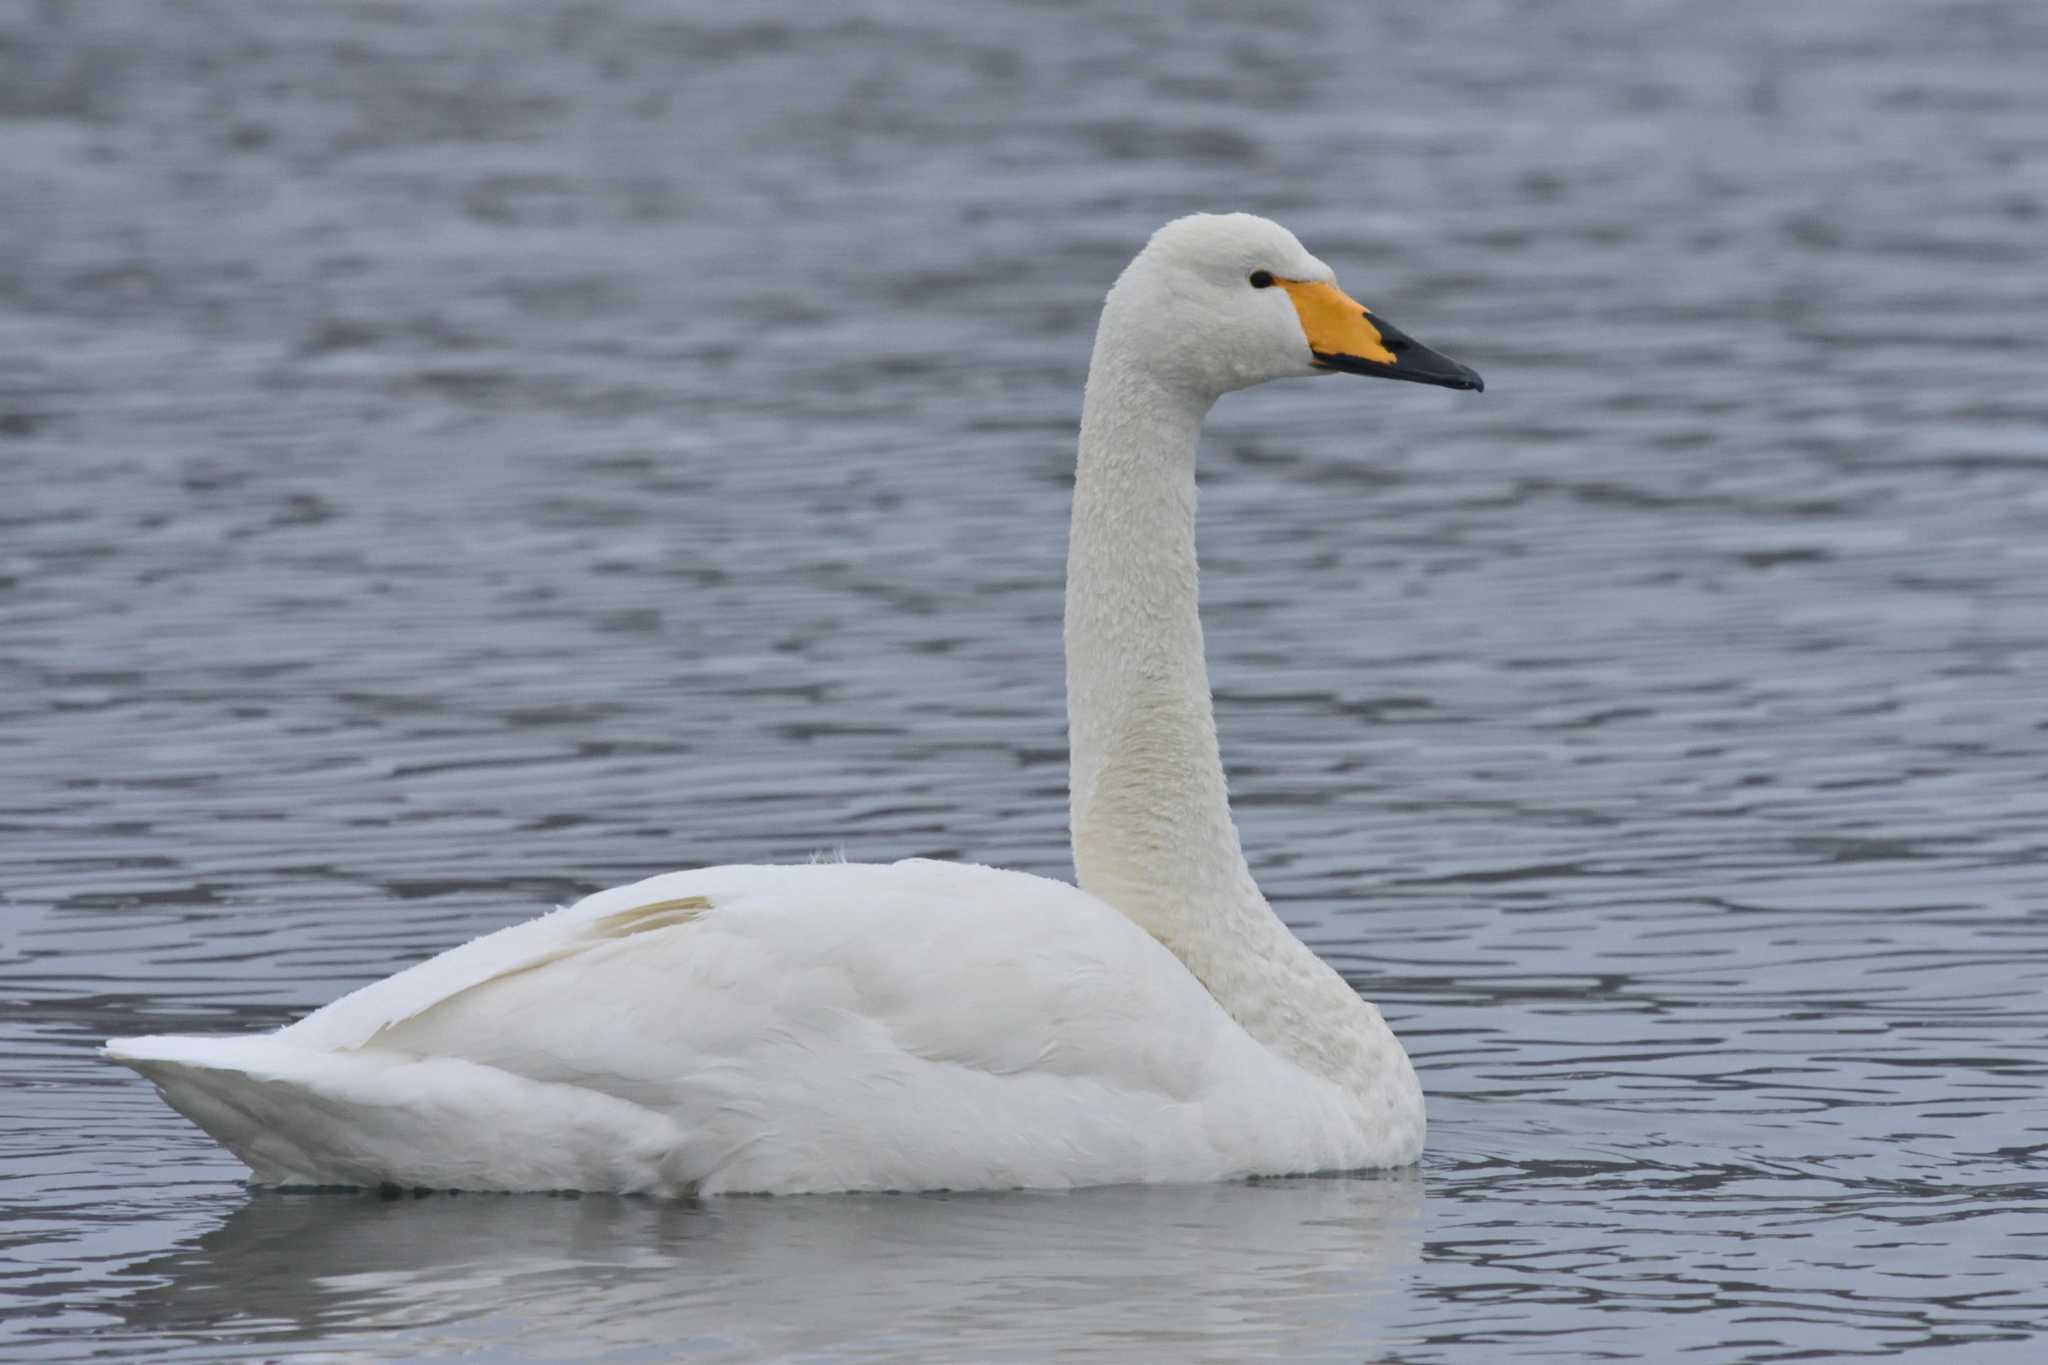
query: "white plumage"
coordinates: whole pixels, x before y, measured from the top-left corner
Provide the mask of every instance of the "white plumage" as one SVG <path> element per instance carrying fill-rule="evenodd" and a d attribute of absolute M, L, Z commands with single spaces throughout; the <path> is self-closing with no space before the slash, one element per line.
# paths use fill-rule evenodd
<path fill-rule="evenodd" d="M 1067 634 L 1076 857 L 1083 887 L 983 867 L 932 862 L 715 867 L 654 877 L 479 939 L 361 989 L 271 1035 L 229 1038 L 155 1037 L 110 1041 L 104 1055 L 134 1068 L 267 1183 L 696 1193 L 1088 1185 L 1391 1166 L 1415 1160 L 1423 1139 L 1422 1095 L 1406 1056 L 1377 1013 L 1285 929 L 1252 884 L 1228 811 L 1202 656 L 1193 559 L 1194 449 L 1202 415 L 1230 387 L 1335 367 L 1476 388 L 1477 383 L 1330 352 L 1329 335 L 1381 333 L 1328 315 L 1329 271 L 1276 224 L 1239 215 L 1184 219 L 1161 230 L 1111 291 L 1090 369 L 1070 560 Z"/>
<path fill-rule="evenodd" d="M 1386 1164 L 1420 1137 L 1412 1131 L 1365 1143 L 1337 1086 L 1289 1074 L 1233 1022 L 1173 955 L 1106 904 L 1064 883 L 981 867 L 912 860 L 894 865 L 730 866 L 675 873 L 598 893 L 572 907 L 475 941 L 348 996 L 274 1035 L 240 1039 L 141 1039 L 109 1045 L 109 1054 L 152 1077 L 268 1183 L 599 1189 L 658 1192 L 1017 1186 L 1212 1179 L 1264 1169 L 1303 1170 Z M 706 902 L 638 917 L 640 907 Z"/>

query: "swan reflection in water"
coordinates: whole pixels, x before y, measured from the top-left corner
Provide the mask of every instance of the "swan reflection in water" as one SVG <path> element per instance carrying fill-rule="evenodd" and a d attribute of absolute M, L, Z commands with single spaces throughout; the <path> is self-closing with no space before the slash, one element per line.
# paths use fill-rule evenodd
<path fill-rule="evenodd" d="M 239 1354 L 310 1339 L 342 1351 L 407 1355 L 489 1348 L 586 1357 L 658 1348 L 662 1358 L 745 1359 L 829 1350 L 835 1357 L 1090 1353 L 1160 1358 L 1357 1357 L 1383 1345 L 1406 1271 L 1420 1259 L 1422 1181 L 1414 1169 L 1384 1174 L 1058 1192 L 825 1196 L 674 1202 L 603 1196 L 294 1194 L 256 1191 L 215 1228 L 131 1271 L 152 1281 L 119 1305 L 129 1330 Z"/>

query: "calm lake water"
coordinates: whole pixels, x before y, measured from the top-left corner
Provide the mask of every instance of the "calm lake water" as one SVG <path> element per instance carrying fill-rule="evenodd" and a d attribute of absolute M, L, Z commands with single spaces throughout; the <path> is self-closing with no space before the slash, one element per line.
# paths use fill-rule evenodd
<path fill-rule="evenodd" d="M 811 1359 L 1771 1360 L 1911 1353 L 1926 1361 L 2042 1359 L 2048 1285 L 2048 7 L 2011 3 L 1158 4 L 1111 15 L 1050 5 L 4 4 L 0 2 L 0 1357 Z M 1187 210 L 1243 207 L 1287 221 L 1363 300 L 1487 375 L 1484 396 L 1359 383 L 1276 386 L 1220 405 L 1203 455 L 1205 603 L 1220 719 L 1248 850 L 1277 907 L 1396 1023 L 1431 1092 L 1431 1149 L 1420 1169 L 1387 1177 L 1073 1193 L 716 1201 L 269 1194 L 92 1045 L 114 1033 L 267 1028 L 441 948 L 600 886 L 700 862 L 939 855 L 1067 875 L 1058 614 L 1073 431 L 1097 303 L 1152 226 Z"/>

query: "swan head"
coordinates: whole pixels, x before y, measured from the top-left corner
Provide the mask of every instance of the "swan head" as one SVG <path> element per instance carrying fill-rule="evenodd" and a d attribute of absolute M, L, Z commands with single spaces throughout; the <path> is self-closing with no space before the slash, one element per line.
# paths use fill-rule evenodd
<path fill-rule="evenodd" d="M 1254 214 L 1194 214 L 1163 225 L 1120 277 L 1105 307 L 1105 331 L 1114 330 L 1120 345 L 1162 378 L 1214 396 L 1274 379 L 1336 373 L 1398 379 L 1468 390 L 1484 388 L 1477 372 L 1415 341 L 1338 288 L 1332 268 L 1308 252 L 1288 229 Z"/>

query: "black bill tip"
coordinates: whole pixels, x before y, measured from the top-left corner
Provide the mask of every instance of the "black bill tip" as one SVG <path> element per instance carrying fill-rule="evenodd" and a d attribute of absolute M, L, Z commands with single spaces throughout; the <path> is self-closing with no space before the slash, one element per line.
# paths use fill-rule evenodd
<path fill-rule="evenodd" d="M 1367 320 L 1380 335 L 1383 347 L 1395 357 L 1392 363 L 1357 356 L 1312 352 L 1313 361 L 1322 368 L 1368 376 L 1403 380 L 1474 392 L 1484 391 L 1484 381 L 1477 371 L 1418 342 L 1377 314 L 1367 314 Z"/>

